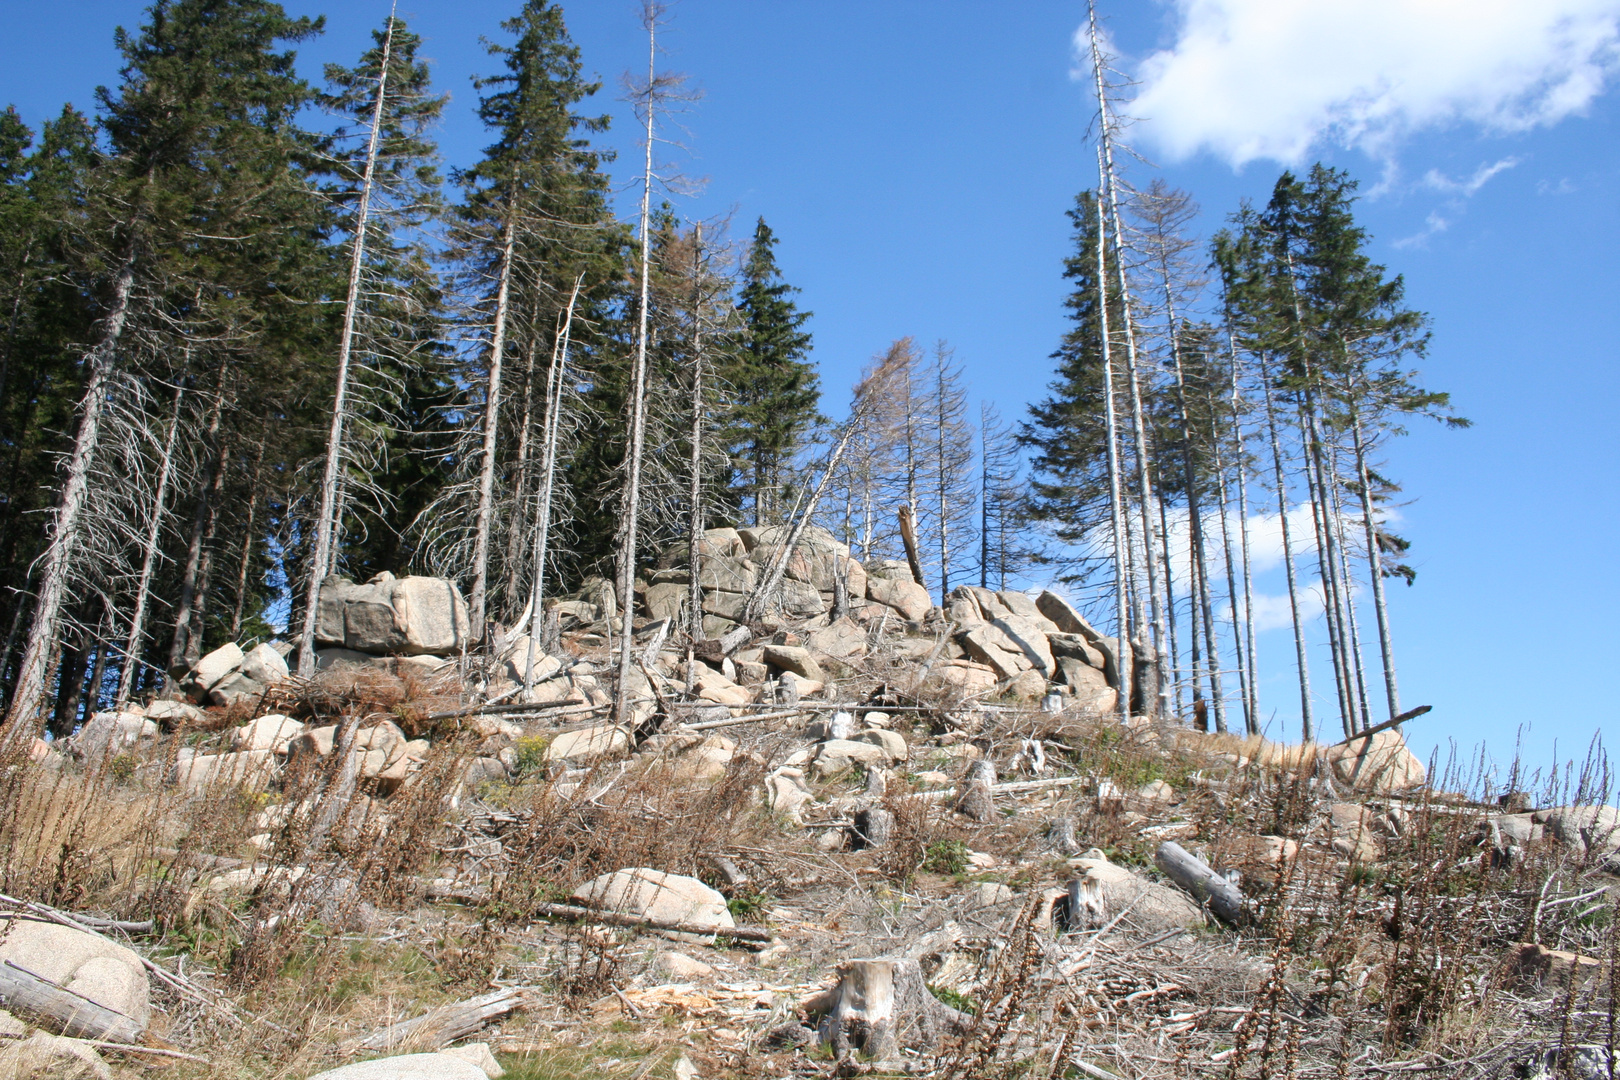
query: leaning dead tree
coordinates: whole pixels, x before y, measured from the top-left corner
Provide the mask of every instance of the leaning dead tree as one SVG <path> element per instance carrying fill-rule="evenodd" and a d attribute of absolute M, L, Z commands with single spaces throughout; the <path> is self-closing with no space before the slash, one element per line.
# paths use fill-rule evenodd
<path fill-rule="evenodd" d="M 142 563 L 137 582 L 135 600 L 124 650 L 125 662 L 121 672 L 114 706 L 121 710 L 129 699 L 139 666 L 135 661 L 144 649 L 146 621 L 153 577 L 159 555 L 161 530 L 166 508 L 167 494 L 174 463 L 176 441 L 179 430 L 184 390 L 177 387 L 159 467 L 158 485 L 150 508 L 150 518 L 142 547 Z"/>
<path fill-rule="evenodd" d="M 361 281 L 382 124 L 395 20 L 390 14 L 382 47 L 382 58 L 354 226 L 344 314 L 339 344 L 335 392 L 320 491 L 320 504 L 315 524 L 315 535 L 305 598 L 297 671 L 300 676 L 308 679 L 315 671 L 314 641 L 321 584 L 331 566 L 333 533 L 339 506 L 338 479 L 343 457 L 343 447 L 348 405 L 349 374 L 361 295 Z"/>
<path fill-rule="evenodd" d="M 34 737 L 37 726 L 36 714 L 44 693 L 47 670 L 74 561 L 81 539 L 92 461 L 96 453 L 102 418 L 116 367 L 119 344 L 129 318 L 136 265 L 136 242 L 131 230 L 112 280 L 107 310 L 99 324 L 97 339 L 85 356 L 86 385 L 79 404 L 79 423 L 39 577 L 40 585 L 32 623 L 20 666 L 1 744 L 9 747 Z"/>
<path fill-rule="evenodd" d="M 555 344 L 547 378 L 546 412 L 543 436 L 541 488 L 538 507 L 538 521 L 534 532 L 532 559 L 532 578 L 529 602 L 530 628 L 524 671 L 524 700 L 532 694 L 538 645 L 543 629 L 542 601 L 544 596 L 546 563 L 550 553 L 550 535 L 552 522 L 558 447 L 560 439 L 562 403 L 575 310 L 583 280 L 581 273 L 572 288 L 561 328 Z"/>
<path fill-rule="evenodd" d="M 743 623 L 751 623 L 762 617 L 778 594 L 787 565 L 808 524 L 813 520 L 818 505 L 839 470 L 840 463 L 852 440 L 867 422 L 882 397 L 889 392 L 891 384 L 908 369 L 909 357 L 891 352 L 887 358 L 857 384 L 850 414 L 838 431 L 833 446 L 820 470 L 820 476 L 808 498 L 795 508 L 789 535 L 775 550 L 745 608 Z"/>

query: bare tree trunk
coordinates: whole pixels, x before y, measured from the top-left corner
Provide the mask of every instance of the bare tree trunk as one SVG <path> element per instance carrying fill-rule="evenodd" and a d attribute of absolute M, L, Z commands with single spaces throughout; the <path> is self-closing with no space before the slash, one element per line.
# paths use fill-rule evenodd
<path fill-rule="evenodd" d="M 1104 404 L 1111 525 L 1115 564 L 1116 651 L 1120 685 L 1116 700 L 1120 721 L 1127 724 L 1131 715 L 1131 687 L 1134 668 L 1127 591 L 1129 561 L 1119 455 L 1117 411 L 1115 404 L 1106 257 L 1106 232 L 1101 193 L 1097 197 L 1097 241 L 1096 260 L 1103 364 Z M 1095 15 L 1092 9 L 1092 36 L 1095 43 Z M 1100 174 L 1103 168 L 1100 147 L 1098 161 Z"/>
<path fill-rule="evenodd" d="M 259 488 L 265 445 L 262 434 L 256 451 L 254 464 L 249 480 L 248 513 L 243 535 L 240 564 L 237 577 L 234 606 L 229 636 L 232 641 L 237 640 L 241 631 L 253 546 L 256 512 L 260 495 Z"/>
<path fill-rule="evenodd" d="M 353 239 L 346 300 L 340 340 L 335 395 L 322 478 L 321 503 L 316 520 L 314 544 L 305 593 L 304 616 L 296 674 L 306 679 L 315 672 L 314 638 L 321 583 L 332 560 L 333 535 L 339 511 L 338 478 L 344 456 L 343 447 L 352 346 L 360 299 L 360 281 L 386 88 L 394 20 L 391 13 L 385 35 L 375 103 Z"/>
<path fill-rule="evenodd" d="M 213 535 L 217 496 L 223 485 L 228 454 L 220 431 L 224 397 L 225 370 L 222 365 L 219 385 L 210 412 L 205 441 L 217 444 L 208 482 L 198 497 L 181 584 L 181 592 L 176 608 L 177 616 L 165 665 L 171 679 L 185 669 L 187 660 L 200 651 L 194 647 L 194 640 L 200 643 L 202 628 L 194 622 L 196 616 L 195 601 L 204 570 L 204 555 L 207 544 Z"/>
<path fill-rule="evenodd" d="M 1175 586 L 1166 501 L 1161 487 L 1158 492 L 1158 516 L 1163 545 L 1167 624 L 1168 660 L 1169 680 L 1172 690 L 1175 715 L 1182 715 L 1184 686 L 1181 669 L 1181 656 L 1174 590 Z M 1195 620 L 1193 631 L 1193 642 L 1191 659 L 1192 675 L 1192 697 L 1195 702 L 1200 700 L 1199 673 L 1199 653 L 1197 639 L 1197 625 Z"/>
<path fill-rule="evenodd" d="M 693 646 L 704 637 L 703 626 L 700 547 L 704 528 L 702 494 L 702 444 L 704 412 L 703 395 L 702 286 L 703 263 L 702 228 L 700 224 L 694 229 L 692 310 L 693 326 L 693 362 L 691 403 L 688 550 L 689 579 L 688 612 L 689 617 L 687 657 L 689 677 L 694 659 Z"/>
<path fill-rule="evenodd" d="M 1274 402 L 1267 363 L 1262 355 L 1260 369 L 1274 471 L 1286 574 L 1294 634 L 1302 713 L 1302 741 L 1313 741 L 1314 726 L 1312 716 L 1308 655 L 1299 602 L 1297 577 L 1294 564 L 1291 531 L 1288 520 L 1287 488 Z"/>
<path fill-rule="evenodd" d="M 501 258 L 487 380 L 473 559 L 473 581 L 469 596 L 469 610 L 473 641 L 481 641 L 485 639 L 487 569 L 493 511 L 493 499 L 502 372 L 515 244 L 517 214 L 514 194 L 509 205 Z"/>
<path fill-rule="evenodd" d="M 1220 449 L 1220 440 L 1216 439 L 1213 446 L 1215 471 L 1217 479 L 1223 560 L 1226 579 L 1234 650 L 1237 660 L 1237 670 L 1240 686 L 1240 694 L 1246 733 L 1257 734 L 1257 721 L 1252 707 L 1250 683 L 1251 671 L 1241 629 L 1238 597 L 1228 516 L 1229 498 L 1225 468 Z"/>
<path fill-rule="evenodd" d="M 146 620 L 152 580 L 159 552 L 162 521 L 165 513 L 167 492 L 172 472 L 173 458 L 184 391 L 177 387 L 159 471 L 159 478 L 143 548 L 143 558 L 129 631 L 124 650 L 124 661 L 114 707 L 122 710 L 130 696 L 144 646 Z"/>
<path fill-rule="evenodd" d="M 1241 416 L 1236 343 L 1228 328 L 1228 345 L 1231 362 L 1231 408 L 1235 457 L 1234 461 L 1239 499 L 1239 523 L 1244 593 L 1244 640 L 1249 676 L 1246 700 L 1247 722 L 1250 735 L 1259 733 L 1258 671 L 1257 648 L 1253 606 L 1253 580 L 1248 522 L 1247 477 Z"/>
<path fill-rule="evenodd" d="M 1125 239 L 1120 216 L 1117 177 L 1113 159 L 1111 123 L 1102 72 L 1103 66 L 1097 31 L 1094 2 L 1088 2 L 1090 25 L 1090 44 L 1100 119 L 1099 128 L 1103 191 L 1099 191 L 1099 200 L 1107 198 L 1117 256 L 1116 264 L 1121 304 L 1133 434 L 1135 443 L 1138 496 L 1142 521 L 1149 605 L 1152 615 L 1149 643 L 1159 652 L 1165 637 L 1164 615 L 1157 579 L 1158 556 L 1151 521 L 1152 492 L 1149 450 L 1143 412 L 1129 284 L 1123 261 Z M 1158 667 L 1156 712 L 1168 712 L 1168 697 L 1163 664 Z"/>
<path fill-rule="evenodd" d="M 564 381 L 567 366 L 574 312 L 583 278 L 583 273 L 576 280 L 571 292 L 560 334 L 555 344 L 547 378 L 547 398 L 542 465 L 541 490 L 538 501 L 538 520 L 535 532 L 532 560 L 533 572 L 529 604 L 530 626 L 524 677 L 525 700 L 531 694 L 538 644 L 543 628 L 543 606 L 546 561 L 549 557 L 549 536 L 555 487 L 555 477 Z"/>
<path fill-rule="evenodd" d="M 1331 539 L 1331 512 L 1324 486 L 1325 477 L 1320 466 L 1320 446 L 1317 440 L 1313 409 L 1301 402 L 1299 421 L 1305 452 L 1304 466 L 1315 534 L 1319 580 L 1323 588 L 1325 625 L 1327 629 L 1342 727 L 1347 739 L 1355 734 L 1353 695 L 1344 647 L 1342 615 L 1334 565 L 1334 550 Z"/>
<path fill-rule="evenodd" d="M 104 596 L 103 601 L 103 612 L 95 644 L 96 652 L 86 690 L 85 714 L 87 718 L 100 708 L 102 690 L 111 649 L 110 639 L 113 632 L 114 620 L 111 601 Z"/>
<path fill-rule="evenodd" d="M 1372 724 L 1368 699 L 1365 661 L 1362 649 L 1345 532 L 1345 517 L 1339 480 L 1338 452 L 1336 448 L 1329 446 L 1328 463 L 1332 481 L 1330 501 L 1336 551 L 1335 569 L 1345 606 L 1346 626 L 1349 650 L 1349 658 L 1355 681 L 1355 699 L 1359 724 L 1358 731 L 1365 731 Z"/>
<path fill-rule="evenodd" d="M 912 503 L 908 501 L 897 508 L 899 529 L 910 570 L 916 583 L 926 588 L 924 573 L 921 565 L 915 526 L 915 519 Z"/>
<path fill-rule="evenodd" d="M 617 587 L 621 625 L 617 684 L 614 705 L 615 722 L 622 725 L 630 720 L 630 679 L 632 673 L 635 563 L 638 545 L 639 503 L 646 417 L 645 396 L 650 276 L 650 203 L 653 180 L 653 147 L 656 88 L 656 16 L 650 5 L 645 18 L 649 48 L 647 98 L 645 105 L 645 154 L 640 219 L 640 271 L 638 325 L 629 421 L 629 442 L 623 499 Z"/>
<path fill-rule="evenodd" d="M 40 586 L 32 623 L 7 718 L 4 745 L 16 745 L 34 737 L 37 729 L 36 714 L 44 688 L 46 671 L 55 640 L 61 608 L 67 593 L 73 558 L 78 547 L 91 465 L 99 439 L 101 415 L 108 397 L 117 349 L 129 312 L 135 265 L 134 240 L 128 242 L 113 282 L 112 299 L 97 342 L 86 358 L 89 377 L 79 405 L 80 421 L 40 575 Z"/>
<path fill-rule="evenodd" d="M 523 537 L 527 535 L 530 512 L 528 508 L 529 466 L 532 439 L 531 434 L 534 406 L 534 376 L 538 337 L 539 301 L 537 296 L 529 322 L 529 331 L 525 345 L 522 384 L 522 413 L 517 429 L 516 460 L 513 479 L 512 522 L 507 534 L 505 598 L 508 604 L 515 604 L 519 592 L 521 564 L 520 555 Z"/>
<path fill-rule="evenodd" d="M 50 727 L 52 734 L 60 738 L 71 734 L 76 724 L 79 702 L 84 682 L 88 643 L 81 628 L 74 627 L 64 636 L 59 662 L 56 700 Z"/>
<path fill-rule="evenodd" d="M 1387 699 L 1391 718 L 1400 715 L 1399 698 L 1386 599 L 1369 469 L 1367 462 L 1368 449 L 1363 436 L 1359 415 L 1352 410 L 1352 428 L 1369 564 L 1371 587 L 1373 595 Z"/>

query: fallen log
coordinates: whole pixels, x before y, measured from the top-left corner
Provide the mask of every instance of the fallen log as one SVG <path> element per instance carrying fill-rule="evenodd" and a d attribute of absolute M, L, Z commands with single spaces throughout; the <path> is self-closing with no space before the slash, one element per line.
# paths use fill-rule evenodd
<path fill-rule="evenodd" d="M 734 940 L 767 943 L 773 939 L 772 931 L 766 928 L 745 926 L 725 927 L 707 923 L 695 923 L 684 921 L 651 919 L 646 917 L 572 905 L 545 903 L 536 905 L 532 913 L 549 918 L 581 920 L 634 929 L 645 929 L 711 936 L 719 936 Z"/>
<path fill-rule="evenodd" d="M 747 715 L 739 717 L 682 725 L 687 731 L 702 731 L 770 720 L 795 718 L 801 714 L 801 709 L 784 710 Z"/>
<path fill-rule="evenodd" d="M 703 923 L 655 919 L 575 905 L 542 903 L 531 909 L 532 914 L 539 917 L 592 922 L 621 927 L 724 937 L 738 941 L 768 943 L 773 940 L 773 933 L 769 928 L 748 926 L 726 927 Z M 486 902 L 491 894 L 485 886 L 432 882 L 427 885 L 426 895 L 429 900 L 448 900 L 476 905 Z"/>
<path fill-rule="evenodd" d="M 932 995 L 917 959 L 855 959 L 839 965 L 837 985 L 804 1005 L 812 1021 L 818 1020 L 818 1041 L 829 1046 L 840 1061 L 856 1053 L 881 1062 L 898 1058 L 901 1048 L 927 1053 L 938 1051 L 946 1038 L 967 1033 L 975 1023 L 975 1017 L 949 1007 Z"/>
<path fill-rule="evenodd" d="M 1223 921 L 1235 925 L 1244 921 L 1247 915 L 1245 902 L 1240 890 L 1201 859 L 1189 852 L 1173 841 L 1166 841 L 1160 845 L 1155 856 L 1155 862 L 1159 869 Z"/>
<path fill-rule="evenodd" d="M 127 1043 L 136 1043 L 145 1033 L 144 1026 L 131 1017 L 107 1008 L 26 969 L 9 960 L 0 962 L 0 996 L 7 1008 L 32 1016 L 53 1033 L 67 1037 Z"/>
<path fill-rule="evenodd" d="M 426 1052 L 449 1044 L 479 1031 L 493 1020 L 503 1018 L 527 1004 L 528 987 L 508 987 L 469 1000 L 433 1008 L 418 1017 L 386 1026 L 356 1043 L 353 1049 L 371 1051 L 388 1051 L 407 1047 Z"/>

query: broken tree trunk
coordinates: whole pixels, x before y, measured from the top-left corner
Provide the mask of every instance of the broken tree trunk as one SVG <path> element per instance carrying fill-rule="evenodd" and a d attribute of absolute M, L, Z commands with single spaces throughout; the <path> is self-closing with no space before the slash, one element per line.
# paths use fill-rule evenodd
<path fill-rule="evenodd" d="M 902 1047 L 927 1053 L 939 1050 L 946 1038 L 965 1034 L 976 1023 L 972 1016 L 947 1006 L 932 995 L 917 959 L 856 959 L 838 966 L 838 985 L 806 1006 L 811 1012 L 823 1014 L 817 1031 L 821 1043 L 830 1045 L 836 1057 L 844 1060 L 856 1052 L 878 1061 L 896 1059 Z"/>
<path fill-rule="evenodd" d="M 386 1051 L 407 1047 L 423 1051 L 430 1051 L 464 1038 L 480 1030 L 493 1020 L 500 1019 L 521 1008 L 527 1003 L 527 988 L 507 987 L 473 999 L 433 1008 L 416 1018 L 387 1026 L 361 1040 L 355 1049 L 374 1051 Z"/>
<path fill-rule="evenodd" d="M 0 962 L 0 996 L 9 1008 L 35 1017 L 48 1029 L 62 1036 L 132 1043 L 138 1042 L 145 1032 L 144 1026 L 134 1019 L 90 1000 L 7 960 Z"/>
<path fill-rule="evenodd" d="M 913 507 L 908 503 L 902 503 L 898 509 L 899 528 L 910 569 L 916 584 L 926 586 L 921 566 L 915 528 Z"/>
<path fill-rule="evenodd" d="M 1242 922 L 1246 915 L 1244 899 L 1238 887 L 1213 870 L 1209 865 L 1174 842 L 1164 842 L 1157 851 L 1155 861 L 1158 868 L 1224 922 L 1235 924 Z"/>

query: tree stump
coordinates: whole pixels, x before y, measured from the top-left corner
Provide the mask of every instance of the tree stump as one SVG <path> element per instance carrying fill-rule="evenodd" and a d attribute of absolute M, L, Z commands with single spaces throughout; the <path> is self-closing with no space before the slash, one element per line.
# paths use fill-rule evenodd
<path fill-rule="evenodd" d="M 847 961 L 838 968 L 839 984 L 805 1006 L 814 1016 L 821 1016 L 817 1038 L 841 1060 L 856 1052 L 879 1062 L 897 1057 L 902 1047 L 926 1053 L 937 1052 L 946 1038 L 968 1032 L 975 1022 L 973 1017 L 944 1005 L 928 989 L 918 960 L 859 959 Z"/>
<path fill-rule="evenodd" d="M 993 819 L 995 811 L 991 788 L 997 779 L 994 764 L 985 758 L 973 763 L 954 807 L 956 811 L 975 821 L 986 822 Z"/>
<path fill-rule="evenodd" d="M 856 813 L 854 817 L 854 845 L 855 850 L 883 848 L 888 845 L 892 838 L 895 819 L 892 813 L 880 806 L 871 806 Z"/>

